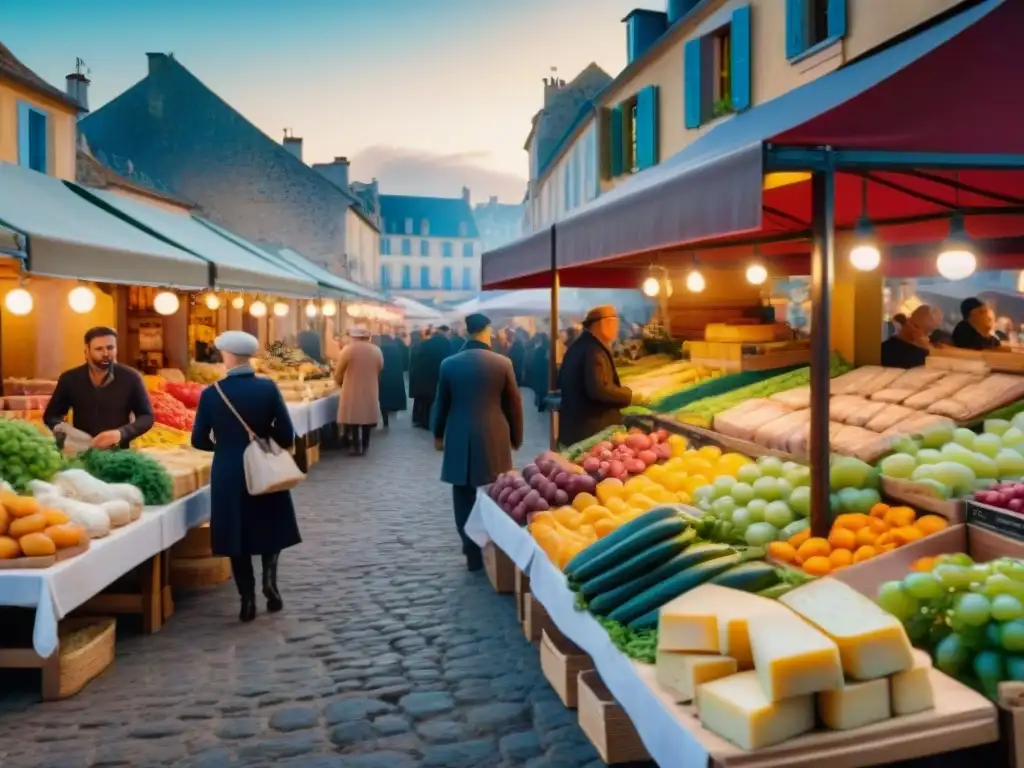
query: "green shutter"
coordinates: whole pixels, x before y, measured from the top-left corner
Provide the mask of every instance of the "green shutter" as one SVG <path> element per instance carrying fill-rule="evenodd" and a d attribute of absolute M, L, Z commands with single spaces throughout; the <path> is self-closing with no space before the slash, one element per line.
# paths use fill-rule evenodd
<path fill-rule="evenodd" d="M 701 125 L 702 119 L 701 69 L 702 49 L 702 38 L 695 38 L 686 43 L 684 49 L 684 106 L 685 128 L 697 128 Z"/>
<path fill-rule="evenodd" d="M 639 171 L 657 165 L 658 159 L 658 87 L 653 85 L 640 91 L 637 97 L 636 124 L 636 165 Z"/>
<path fill-rule="evenodd" d="M 752 103 L 751 70 L 752 59 L 751 54 L 752 35 L 751 14 L 751 5 L 745 5 L 735 10 L 732 15 L 730 34 L 732 43 L 730 69 L 732 108 L 738 112 L 748 109 Z"/>
<path fill-rule="evenodd" d="M 609 123 L 609 176 L 613 178 L 621 175 L 624 171 L 623 136 L 623 110 L 620 104 L 610 110 Z"/>

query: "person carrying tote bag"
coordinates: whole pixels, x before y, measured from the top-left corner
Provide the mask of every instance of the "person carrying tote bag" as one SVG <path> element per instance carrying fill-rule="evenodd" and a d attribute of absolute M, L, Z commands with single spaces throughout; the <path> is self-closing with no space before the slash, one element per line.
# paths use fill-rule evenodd
<path fill-rule="evenodd" d="M 241 600 L 240 620 L 247 622 L 256 617 L 255 578 L 252 557 L 260 554 L 263 569 L 262 588 L 269 612 L 281 611 L 284 603 L 277 582 L 279 553 L 301 541 L 290 490 L 304 478 L 288 452 L 296 439 L 290 417 L 281 393 L 272 380 L 257 377 L 248 361 L 259 349 L 258 340 L 249 334 L 232 330 L 219 336 L 215 343 L 229 371 L 224 379 L 202 391 L 192 433 L 192 447 L 214 453 L 210 482 L 211 510 L 210 526 L 213 555 L 230 557 L 232 572 Z"/>

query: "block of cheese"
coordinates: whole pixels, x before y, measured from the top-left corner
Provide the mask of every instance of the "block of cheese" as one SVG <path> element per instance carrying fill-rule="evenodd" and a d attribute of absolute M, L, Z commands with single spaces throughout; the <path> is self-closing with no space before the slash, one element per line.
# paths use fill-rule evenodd
<path fill-rule="evenodd" d="M 829 728 L 835 730 L 848 730 L 858 728 L 891 718 L 889 679 L 883 678 L 860 682 L 847 682 L 839 689 L 818 693 L 818 713 L 823 723 Z"/>
<path fill-rule="evenodd" d="M 926 652 L 915 649 L 913 653 L 914 663 L 911 668 L 895 674 L 890 678 L 891 708 L 894 716 L 913 714 L 935 708 L 934 695 L 931 677 L 932 673 L 931 659 Z"/>
<path fill-rule="evenodd" d="M 912 646 L 901 622 L 869 599 L 846 584 L 833 579 L 823 578 L 804 585 L 782 596 L 779 601 L 804 618 L 827 635 L 839 648 L 845 675 L 853 680 L 869 680 L 887 676 L 910 668 L 913 664 Z"/>
<path fill-rule="evenodd" d="M 839 650 L 835 643 L 824 634 L 794 613 L 781 614 L 766 611 L 749 619 L 748 630 L 755 670 L 768 701 L 774 701 L 839 688 L 844 683 Z"/>
<path fill-rule="evenodd" d="M 739 670 L 736 660 L 727 656 L 711 654 L 695 654 L 658 651 L 656 658 L 656 680 L 675 696 L 678 703 L 691 701 L 695 698 L 697 687 L 702 684 L 734 674 Z"/>
<path fill-rule="evenodd" d="M 766 343 L 789 339 L 793 338 L 793 331 L 788 325 L 780 323 L 766 324 L 752 324 L 734 325 L 722 323 L 710 323 L 705 326 L 705 342 L 725 342 Z"/>
<path fill-rule="evenodd" d="M 810 694 L 773 702 L 766 696 L 754 670 L 718 679 L 700 686 L 697 692 L 697 707 L 701 723 L 704 727 L 744 749 L 753 750 L 780 743 L 812 730 L 815 724 L 814 697 Z"/>
<path fill-rule="evenodd" d="M 753 668 L 753 661 L 748 627 L 750 618 L 766 613 L 788 614 L 790 610 L 773 600 L 737 590 L 729 589 L 727 593 L 716 599 L 715 609 L 717 617 L 719 640 L 719 653 L 736 659 L 741 670 Z M 720 590 L 716 585 L 706 585 Z"/>

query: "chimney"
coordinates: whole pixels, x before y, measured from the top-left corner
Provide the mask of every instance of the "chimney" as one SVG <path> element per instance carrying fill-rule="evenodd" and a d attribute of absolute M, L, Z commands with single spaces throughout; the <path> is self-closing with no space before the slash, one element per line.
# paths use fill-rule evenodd
<path fill-rule="evenodd" d="M 686 15 L 698 4 L 699 0 L 667 0 L 666 11 L 668 27 L 674 24 L 681 18 Z"/>
<path fill-rule="evenodd" d="M 669 25 L 668 13 L 641 9 L 636 9 L 622 20 L 626 23 L 627 45 L 627 65 L 640 58 L 653 43 L 664 34 Z M 670 0 L 669 7 L 673 4 Z"/>
<path fill-rule="evenodd" d="M 292 134 L 290 129 L 286 128 L 284 131 L 284 137 L 282 143 L 285 149 L 296 158 L 301 161 L 303 160 L 302 145 L 303 141 L 301 137 L 297 137 Z"/>
<path fill-rule="evenodd" d="M 544 101 L 545 107 L 549 106 L 554 97 L 565 87 L 565 81 L 558 78 L 556 74 L 551 77 L 543 79 L 544 85 Z M 551 71 L 556 72 L 558 69 L 553 67 Z"/>
<path fill-rule="evenodd" d="M 493 195 L 489 197 L 489 201 L 488 204 L 492 206 L 496 206 L 498 203 L 498 197 L 494 195 Z"/>
<path fill-rule="evenodd" d="M 79 105 L 82 111 L 88 112 L 88 87 L 91 81 L 79 70 L 66 76 L 66 94 Z"/>
<path fill-rule="evenodd" d="M 162 72 L 167 65 L 168 61 L 173 58 L 171 55 L 163 53 L 146 53 L 148 61 L 148 73 L 151 77 Z"/>
<path fill-rule="evenodd" d="M 312 165 L 314 169 L 336 186 L 346 192 L 350 192 L 349 172 L 350 164 L 347 157 L 335 157 L 332 163 L 321 163 Z"/>
<path fill-rule="evenodd" d="M 471 193 L 469 188 L 463 185 L 462 192 L 462 198 L 467 204 L 467 205 L 471 204 Z"/>

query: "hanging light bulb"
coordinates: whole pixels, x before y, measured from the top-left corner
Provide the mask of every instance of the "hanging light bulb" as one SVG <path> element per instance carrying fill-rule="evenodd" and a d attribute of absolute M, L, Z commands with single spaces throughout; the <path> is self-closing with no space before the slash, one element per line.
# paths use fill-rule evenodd
<path fill-rule="evenodd" d="M 749 265 L 746 271 L 746 278 L 749 283 L 753 285 L 762 285 L 767 279 L 768 274 L 766 268 L 762 265 L 757 263 Z"/>
<path fill-rule="evenodd" d="M 289 311 L 289 307 L 287 303 L 279 301 L 273 304 L 273 314 L 278 317 L 283 317 L 287 315 Z"/>
<path fill-rule="evenodd" d="M 879 267 L 881 256 L 874 229 L 866 215 L 862 215 L 855 226 L 854 235 L 854 242 L 849 253 L 849 259 L 852 266 L 859 271 L 872 271 Z"/>
<path fill-rule="evenodd" d="M 645 279 L 642 285 L 642 290 L 645 295 L 649 297 L 656 297 L 660 291 L 660 281 L 655 277 L 652 276 Z"/>
<path fill-rule="evenodd" d="M 217 293 L 206 293 L 204 300 L 205 306 L 212 311 L 219 309 L 221 305 L 221 301 Z"/>
<path fill-rule="evenodd" d="M 176 294 L 168 291 L 159 292 L 154 298 L 153 303 L 153 308 L 155 312 L 161 315 L 167 316 L 175 314 L 181 305 Z"/>
<path fill-rule="evenodd" d="M 318 313 L 318 309 L 315 303 L 309 301 L 305 308 L 305 313 L 306 317 L 311 319 L 316 317 Z"/>
<path fill-rule="evenodd" d="M 19 316 L 24 316 L 29 314 L 32 310 L 34 305 L 34 301 L 30 292 L 21 286 L 8 292 L 5 297 L 4 304 L 6 308 L 12 315 Z"/>
<path fill-rule="evenodd" d="M 245 300 L 243 296 L 239 295 L 232 298 L 231 303 L 232 307 L 237 310 L 241 310 L 244 306 Z"/>
<path fill-rule="evenodd" d="M 335 302 L 331 300 L 325 300 L 322 304 L 321 312 L 326 317 L 332 317 L 336 315 L 337 311 L 337 306 Z"/>
<path fill-rule="evenodd" d="M 948 280 L 962 280 L 973 274 L 977 267 L 977 259 L 965 230 L 962 214 L 956 213 L 951 220 L 949 237 L 942 244 L 937 260 L 937 269 L 940 275 Z"/>
<path fill-rule="evenodd" d="M 96 304 L 96 296 L 92 289 L 86 286 L 77 286 L 70 291 L 68 295 L 68 303 L 70 308 L 75 312 L 79 314 L 85 314 L 93 310 Z"/>
<path fill-rule="evenodd" d="M 250 305 L 249 312 L 252 317 L 260 318 L 266 316 L 267 312 L 267 306 L 263 301 L 257 300 Z"/>
<path fill-rule="evenodd" d="M 686 286 L 689 291 L 696 293 L 702 292 L 706 288 L 706 283 L 704 277 L 696 267 L 688 274 L 686 281 Z"/>

